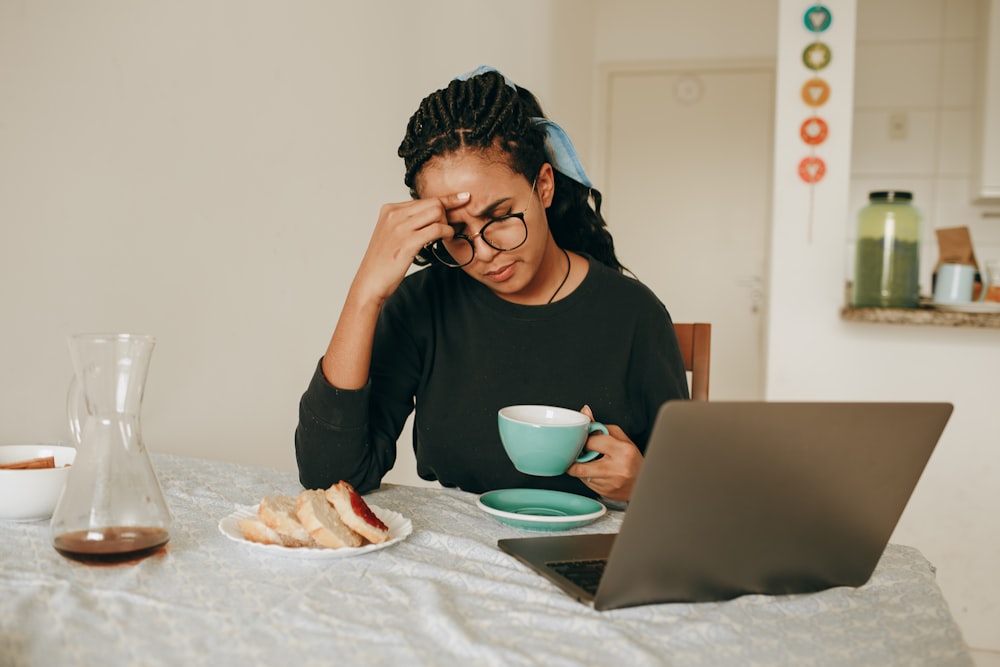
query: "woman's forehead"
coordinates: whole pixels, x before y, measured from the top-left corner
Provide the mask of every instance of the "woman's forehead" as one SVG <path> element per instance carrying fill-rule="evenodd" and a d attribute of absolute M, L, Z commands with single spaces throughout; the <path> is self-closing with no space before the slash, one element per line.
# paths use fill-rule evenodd
<path fill-rule="evenodd" d="M 416 190 L 421 197 L 441 196 L 461 192 L 469 192 L 474 196 L 485 196 L 501 190 L 507 192 L 522 176 L 513 171 L 504 152 L 462 150 L 462 151 L 434 157 L 427 161 L 415 179 Z"/>

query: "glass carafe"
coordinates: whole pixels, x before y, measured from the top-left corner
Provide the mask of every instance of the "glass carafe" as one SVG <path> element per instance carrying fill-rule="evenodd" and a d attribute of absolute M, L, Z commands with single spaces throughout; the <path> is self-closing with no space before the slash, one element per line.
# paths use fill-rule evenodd
<path fill-rule="evenodd" d="M 70 337 L 69 344 L 75 375 L 70 385 L 67 406 L 70 427 L 78 452 L 51 521 L 51 535 L 54 548 L 65 556 L 83 561 L 110 562 L 139 559 L 156 552 L 169 540 L 171 516 L 141 436 L 140 412 L 147 372 L 155 341 L 151 336 L 124 334 L 78 334 Z"/>

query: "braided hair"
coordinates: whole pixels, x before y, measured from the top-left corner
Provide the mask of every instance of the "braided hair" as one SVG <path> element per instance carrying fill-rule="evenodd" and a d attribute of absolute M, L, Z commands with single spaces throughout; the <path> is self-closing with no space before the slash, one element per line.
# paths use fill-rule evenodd
<path fill-rule="evenodd" d="M 454 80 L 446 87 L 426 97 L 408 122 L 406 134 L 397 151 L 405 166 L 404 182 L 413 197 L 417 197 L 415 183 L 418 173 L 431 158 L 468 148 L 486 151 L 497 148 L 507 153 L 511 169 L 531 183 L 546 161 L 544 132 L 531 118 L 544 116 L 537 100 L 528 89 L 510 87 L 500 73 L 489 71 L 464 80 Z M 600 212 L 601 196 L 597 190 L 585 186 L 555 170 L 555 193 L 547 215 L 550 230 L 559 247 L 584 253 L 621 273 L 624 269 L 615 255 L 613 240 Z M 425 248 L 413 261 L 420 265 L 438 262 Z M 589 206 L 593 196 L 594 207 Z"/>

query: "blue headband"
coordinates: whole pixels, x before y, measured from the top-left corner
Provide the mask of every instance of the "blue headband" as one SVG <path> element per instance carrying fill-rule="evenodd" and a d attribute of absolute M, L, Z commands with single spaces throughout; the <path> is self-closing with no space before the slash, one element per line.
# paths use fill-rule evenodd
<path fill-rule="evenodd" d="M 545 131 L 545 148 L 546 156 L 554 168 L 566 176 L 589 188 L 593 187 L 585 172 L 577 153 L 570 139 L 564 130 L 557 123 L 545 118 L 535 117 L 531 120 Z M 512 81 L 496 69 L 486 65 L 482 65 L 471 71 L 458 76 L 454 79 L 464 81 L 487 72 L 494 72 L 503 76 L 506 84 L 516 91 L 517 87 Z"/>

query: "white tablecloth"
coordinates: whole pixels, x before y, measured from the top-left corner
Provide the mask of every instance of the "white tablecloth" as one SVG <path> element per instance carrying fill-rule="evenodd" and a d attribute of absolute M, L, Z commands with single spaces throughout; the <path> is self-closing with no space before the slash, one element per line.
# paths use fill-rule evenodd
<path fill-rule="evenodd" d="M 789 597 L 747 596 L 723 603 L 665 604 L 599 613 L 578 603 L 496 548 L 497 538 L 535 535 L 500 523 L 475 507 L 476 496 L 458 491 L 391 486 L 367 496 L 369 503 L 399 512 L 412 520 L 414 531 L 406 540 L 380 551 L 348 559 L 313 561 L 274 557 L 224 537 L 217 523 L 239 505 L 254 505 L 264 494 L 300 492 L 294 473 L 159 454 L 153 460 L 175 519 L 167 551 L 133 564 L 89 566 L 62 558 L 50 545 L 47 523 L 0 523 L 0 666 L 30 665 L 341 665 L 607 665 L 634 667 L 652 665 L 972 665 L 961 635 L 935 582 L 933 568 L 916 549 L 890 544 L 868 585 Z M 580 531 L 615 532 L 622 516 L 614 512 Z"/>

